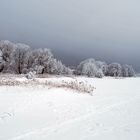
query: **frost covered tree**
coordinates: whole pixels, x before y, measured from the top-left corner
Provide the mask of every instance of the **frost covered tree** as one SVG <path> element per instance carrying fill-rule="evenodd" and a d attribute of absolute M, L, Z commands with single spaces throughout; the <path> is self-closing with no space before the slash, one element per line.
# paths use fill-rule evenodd
<path fill-rule="evenodd" d="M 2 72 L 4 68 L 4 64 L 2 51 L 0 49 L 0 72 Z"/>
<path fill-rule="evenodd" d="M 62 63 L 57 61 L 57 60 L 53 58 L 53 59 L 50 60 L 50 63 L 49 63 L 47 72 L 51 74 L 58 74 L 62 73 L 63 69 L 63 67 Z"/>
<path fill-rule="evenodd" d="M 99 69 L 96 74 L 95 77 L 100 78 L 104 77 L 104 73 L 103 73 L 102 69 Z"/>
<path fill-rule="evenodd" d="M 102 72 L 100 71 L 102 70 L 103 75 L 107 75 L 108 69 L 108 64 L 107 66 L 106 62 L 98 61 L 96 61 L 96 64 L 99 69 L 102 69 L 98 71 Z"/>
<path fill-rule="evenodd" d="M 18 43 L 17 45 L 16 43 L 16 46 L 15 51 L 14 51 L 12 56 L 13 58 L 13 62 L 12 63 L 13 69 L 14 69 L 16 73 L 20 74 L 24 72 L 22 71 L 27 71 L 29 55 L 30 49 L 31 48 L 27 45 Z"/>
<path fill-rule="evenodd" d="M 89 77 L 95 77 L 98 70 L 97 69 L 96 65 L 93 63 L 85 63 L 83 66 L 83 68 L 81 72 L 82 75 L 87 75 Z"/>
<path fill-rule="evenodd" d="M 77 74 L 82 75 L 87 75 L 89 77 L 96 77 L 99 69 L 97 65 L 96 66 L 96 61 L 95 60 L 91 58 L 92 59 L 87 59 L 83 61 L 78 65 L 77 70 Z"/>
<path fill-rule="evenodd" d="M 53 56 L 50 50 L 45 48 L 46 49 L 37 49 L 33 51 L 30 59 L 32 59 L 33 63 L 32 61 L 32 65 L 33 69 L 35 69 L 39 74 L 48 73 L 49 73 L 50 69 L 50 65 L 49 67 L 51 61 L 53 57 Z"/>
<path fill-rule="evenodd" d="M 42 49 L 39 49 L 31 50 L 29 46 L 24 44 L 19 43 L 15 44 L 9 41 L 0 41 L 0 72 L 4 72 L 17 73 L 19 74 L 24 73 L 28 73 L 31 71 L 36 71 L 37 74 L 41 74 L 45 73 L 56 74 L 60 75 L 61 74 L 70 74 L 72 73 L 71 69 L 65 66 L 61 61 L 57 60 L 53 57 L 53 55 L 50 50 L 46 48 Z"/>
<path fill-rule="evenodd" d="M 0 41 L 0 51 L 1 59 L 0 57 L 1 61 L 0 59 L 1 63 L 0 61 L 1 72 L 11 72 L 12 71 L 11 68 L 12 59 L 12 55 L 15 49 L 15 44 L 9 41 L 5 40 L 3 41 L 4 40 Z"/>
<path fill-rule="evenodd" d="M 81 62 L 80 63 L 77 67 L 76 72 L 76 74 L 81 75 L 88 75 L 85 73 L 86 69 L 86 65 L 89 64 L 95 64 L 95 60 L 91 58 L 89 59 L 87 59 Z M 95 65 L 94 66 L 95 68 Z"/>
<path fill-rule="evenodd" d="M 73 70 L 71 68 L 67 67 L 64 65 L 63 72 L 64 75 L 73 75 Z"/>
<path fill-rule="evenodd" d="M 118 77 L 122 76 L 122 66 L 118 63 L 112 63 L 108 65 L 108 76 Z"/>
<path fill-rule="evenodd" d="M 54 57 L 50 50 L 46 48 L 42 49 L 38 49 L 32 50 L 28 45 L 17 43 L 19 44 L 15 44 L 11 42 L 6 40 L 7 41 L 0 41 L 0 72 L 15 73 L 21 74 L 22 73 L 36 72 L 38 74 L 44 74 L 44 73 L 60 75 L 72 75 L 73 73 L 79 75 L 86 75 L 89 77 L 98 77 L 100 78 L 104 76 L 118 76 L 131 77 L 135 75 L 135 72 L 131 65 L 125 65 L 121 66 L 121 65 L 117 63 L 113 63 L 108 65 L 104 62 L 100 61 L 96 61 L 93 59 L 87 59 L 81 62 L 77 67 L 72 70 L 68 67 L 67 67 L 60 61 L 54 58 Z"/>
<path fill-rule="evenodd" d="M 126 64 L 122 66 L 122 76 L 125 77 L 131 77 L 135 76 L 135 72 L 132 66 Z"/>
<path fill-rule="evenodd" d="M 72 70 L 71 69 L 67 67 L 63 64 L 62 63 L 60 60 L 56 60 L 54 57 L 53 60 L 52 58 L 49 64 L 49 69 L 48 73 L 53 74 L 60 75 L 64 74 L 71 75 L 72 74 Z"/>

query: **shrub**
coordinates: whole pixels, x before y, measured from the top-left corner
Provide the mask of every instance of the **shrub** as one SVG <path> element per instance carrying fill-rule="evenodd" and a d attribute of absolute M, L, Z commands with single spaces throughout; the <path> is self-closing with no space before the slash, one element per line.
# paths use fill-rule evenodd
<path fill-rule="evenodd" d="M 55 82 L 51 81 L 48 81 L 48 80 L 44 83 L 47 85 L 52 87 L 61 88 L 66 88 L 78 91 L 80 92 L 92 94 L 92 93 L 95 88 L 91 85 L 85 82 L 76 80 L 68 81 L 63 80 L 60 82 L 53 81 Z"/>

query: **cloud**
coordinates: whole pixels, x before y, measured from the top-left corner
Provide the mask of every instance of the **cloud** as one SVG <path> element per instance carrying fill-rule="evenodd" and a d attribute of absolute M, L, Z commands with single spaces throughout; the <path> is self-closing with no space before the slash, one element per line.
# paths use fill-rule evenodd
<path fill-rule="evenodd" d="M 0 27 L 0 39 L 8 39 L 12 41 L 19 42 L 23 42 L 35 47 L 48 47 L 52 49 L 58 57 L 63 59 L 67 63 L 74 63 L 74 60 L 70 60 L 70 56 L 76 59 L 76 62 L 88 57 L 94 57 L 98 59 L 103 59 L 107 61 L 119 61 L 123 63 L 128 62 L 133 64 L 138 67 L 138 60 L 139 56 L 138 54 L 140 43 L 140 8 L 139 10 L 140 1 L 136 0 L 119 0 L 115 1 L 109 0 L 104 1 L 102 0 L 40 0 L 26 0 L 22 1 L 16 0 L 1 0 L 0 9 L 0 16 L 1 20 Z M 64 54 L 68 54 L 63 57 Z"/>

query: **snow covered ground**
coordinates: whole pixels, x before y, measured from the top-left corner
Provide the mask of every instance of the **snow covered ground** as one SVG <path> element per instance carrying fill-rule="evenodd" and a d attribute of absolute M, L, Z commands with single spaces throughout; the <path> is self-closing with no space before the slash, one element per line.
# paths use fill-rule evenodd
<path fill-rule="evenodd" d="M 91 78 L 77 78 L 80 80 L 86 80 L 97 88 L 93 91 L 93 96 L 87 94 L 83 94 L 72 90 L 60 88 L 54 88 L 48 89 L 47 87 L 37 86 L 30 87 L 21 86 L 17 86 L 12 87 L 8 86 L 0 86 L 0 140 L 139 140 L 140 138 L 140 78 L 129 78 L 121 79 L 105 78 L 101 79 Z M 66 80 L 70 80 L 70 78 L 59 78 L 59 80 Z M 54 81 L 58 79 L 53 78 Z"/>

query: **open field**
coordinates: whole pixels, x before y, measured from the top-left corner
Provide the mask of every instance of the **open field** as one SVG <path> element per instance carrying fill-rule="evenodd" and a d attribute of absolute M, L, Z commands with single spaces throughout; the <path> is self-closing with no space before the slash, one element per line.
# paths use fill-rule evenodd
<path fill-rule="evenodd" d="M 124 79 L 106 78 L 100 79 L 79 77 L 75 78 L 65 77 L 51 77 L 49 78 L 37 78 L 36 80 L 40 83 L 44 83 L 48 80 L 54 83 L 59 83 L 66 82 L 74 80 L 82 81 L 88 85 L 95 87 L 92 94 L 83 94 L 83 92 L 64 87 L 49 86 L 42 84 L 19 85 L 9 86 L 6 85 L 0 86 L 0 140 L 94 140 L 140 140 L 140 85 L 140 78 L 122 78 Z M 16 81 L 20 81 L 20 83 L 27 81 L 24 77 L 12 77 L 11 79 Z M 3 78 L 8 80 L 9 80 L 8 76 Z"/>

